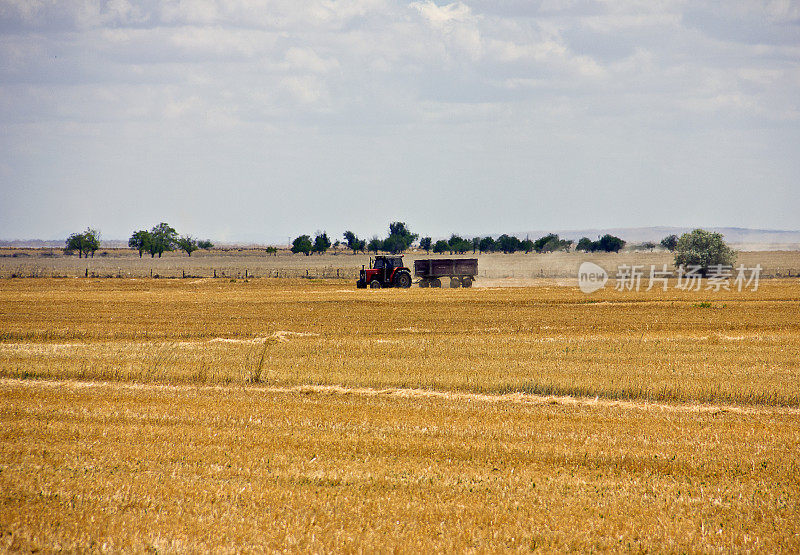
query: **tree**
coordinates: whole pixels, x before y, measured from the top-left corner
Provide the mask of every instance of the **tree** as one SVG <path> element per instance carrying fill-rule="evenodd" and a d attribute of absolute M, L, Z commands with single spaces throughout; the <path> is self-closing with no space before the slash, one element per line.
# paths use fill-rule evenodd
<path fill-rule="evenodd" d="M 672 252 L 674 251 L 677 246 L 678 242 L 678 235 L 673 234 L 663 238 L 660 242 L 661 246 Z"/>
<path fill-rule="evenodd" d="M 377 255 L 379 250 L 383 247 L 383 242 L 375 235 L 369 242 L 367 247 L 368 251 L 373 251 Z"/>
<path fill-rule="evenodd" d="M 214 246 L 212 242 L 210 240 L 206 239 L 207 240 L 199 240 L 197 241 L 197 245 L 200 249 L 209 250 L 213 248 Z"/>
<path fill-rule="evenodd" d="M 520 240 L 516 237 L 503 234 L 498 238 L 497 243 L 497 248 L 506 254 L 513 253 L 520 249 Z"/>
<path fill-rule="evenodd" d="M 190 256 L 192 252 L 193 252 L 199 248 L 197 240 L 188 235 L 183 235 L 185 236 L 180 237 L 176 242 L 177 247 L 184 251 Z"/>
<path fill-rule="evenodd" d="M 618 252 L 625 245 L 625 241 L 615 236 L 608 234 L 601 236 L 597 243 L 597 247 L 593 250 L 601 250 L 607 252 Z"/>
<path fill-rule="evenodd" d="M 311 251 L 316 253 L 321 254 L 325 253 L 331 246 L 331 242 L 327 236 L 326 232 L 317 232 L 315 236 L 314 243 Z"/>
<path fill-rule="evenodd" d="M 68 237 L 66 241 L 65 252 L 70 253 L 76 250 L 79 252 L 79 258 L 82 258 L 83 252 L 83 233 L 73 233 Z"/>
<path fill-rule="evenodd" d="M 389 225 L 389 237 L 384 241 L 383 248 L 388 251 L 394 254 L 398 254 L 408 249 L 413 242 L 418 238 L 418 235 L 411 233 L 404 222 L 391 222 Z"/>
<path fill-rule="evenodd" d="M 265 249 L 266 250 L 266 254 L 274 256 L 277 256 L 277 248 L 273 246 L 270 246 Z"/>
<path fill-rule="evenodd" d="M 177 231 L 166 223 L 162 222 L 153 228 L 150 232 L 151 239 L 147 251 L 151 254 L 151 258 L 158 254 L 159 258 L 162 256 L 163 252 L 174 250 L 178 240 Z"/>
<path fill-rule="evenodd" d="M 480 252 L 492 252 L 496 250 L 495 242 L 493 238 L 488 236 L 481 239 L 479 244 L 479 248 Z"/>
<path fill-rule="evenodd" d="M 391 235 L 383 241 L 381 246 L 382 250 L 389 252 L 393 254 L 397 254 L 403 252 L 407 246 L 405 240 L 401 236 L 397 235 Z"/>
<path fill-rule="evenodd" d="M 141 259 L 143 255 L 143 252 L 147 250 L 151 240 L 151 237 L 149 232 L 145 230 L 138 230 L 140 231 L 135 231 L 129 239 L 128 243 L 128 247 L 138 250 Z"/>
<path fill-rule="evenodd" d="M 296 254 L 298 253 L 302 253 L 308 256 L 311 252 L 313 247 L 310 236 L 308 235 L 302 235 L 294 239 L 291 249 L 291 252 Z"/>
<path fill-rule="evenodd" d="M 352 231 L 346 231 L 343 235 L 347 244 L 348 248 L 352 249 L 355 255 L 358 251 L 364 251 L 366 248 L 366 241 L 358 238 Z"/>
<path fill-rule="evenodd" d="M 481 240 L 480 237 L 474 237 L 471 242 L 472 244 L 473 253 L 474 255 L 477 251 Z"/>
<path fill-rule="evenodd" d="M 678 241 L 674 253 L 676 267 L 699 266 L 703 275 L 707 275 L 709 268 L 716 265 L 732 266 L 736 258 L 736 252 L 724 242 L 722 234 L 709 232 L 702 229 L 696 229 L 691 232 L 682 235 Z"/>
<path fill-rule="evenodd" d="M 652 251 L 653 250 L 654 250 L 656 246 L 655 243 L 648 241 L 641 243 L 641 248 Z"/>
<path fill-rule="evenodd" d="M 449 251 L 450 247 L 447 241 L 442 239 L 437 241 L 433 247 L 433 252 L 439 254 Z"/>
<path fill-rule="evenodd" d="M 521 250 L 524 250 L 526 254 L 529 253 L 534 250 L 534 243 L 533 241 L 526 237 L 526 239 L 525 239 L 520 242 L 520 246 Z"/>
<path fill-rule="evenodd" d="M 432 247 L 432 238 L 430 237 L 423 237 L 419 242 L 419 246 L 427 252 L 425 253 L 429 253 Z"/>
<path fill-rule="evenodd" d="M 456 234 L 452 234 L 450 239 L 447 241 L 449 248 L 452 253 L 463 254 L 473 247 L 472 246 L 471 242 L 464 239 Z"/>
<path fill-rule="evenodd" d="M 539 253 L 553 252 L 562 250 L 568 252 L 573 242 L 574 241 L 562 239 L 556 234 L 552 234 L 552 233 L 538 239 L 534 243 L 534 248 L 538 254 Z"/>
<path fill-rule="evenodd" d="M 77 250 L 80 258 L 85 255 L 87 258 L 91 253 L 92 259 L 95 251 L 99 249 L 100 241 L 100 232 L 91 228 L 87 228 L 84 232 L 71 234 L 66 240 L 65 251 L 70 252 Z"/>
<path fill-rule="evenodd" d="M 590 239 L 586 237 L 582 237 L 578 242 L 575 249 L 576 251 L 591 252 L 593 251 L 593 243 Z"/>

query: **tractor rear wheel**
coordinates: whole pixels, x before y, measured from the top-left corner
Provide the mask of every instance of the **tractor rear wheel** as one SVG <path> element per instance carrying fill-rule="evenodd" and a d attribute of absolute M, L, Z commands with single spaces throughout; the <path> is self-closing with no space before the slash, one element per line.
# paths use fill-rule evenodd
<path fill-rule="evenodd" d="M 394 279 L 394 285 L 399 288 L 410 288 L 412 281 L 410 274 L 404 271 L 397 274 Z"/>
<path fill-rule="evenodd" d="M 370 282 L 370 285 L 369 285 L 371 289 L 380 289 L 382 286 L 379 280 L 375 279 Z"/>

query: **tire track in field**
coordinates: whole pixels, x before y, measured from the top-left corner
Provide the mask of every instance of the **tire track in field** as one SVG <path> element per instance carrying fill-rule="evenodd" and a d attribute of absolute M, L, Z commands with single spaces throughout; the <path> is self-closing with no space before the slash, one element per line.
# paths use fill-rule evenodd
<path fill-rule="evenodd" d="M 504 394 L 491 394 L 412 388 L 387 388 L 353 387 L 333 385 L 260 386 L 256 385 L 240 386 L 134 383 L 90 381 L 52 380 L 38 380 L 1 378 L 0 389 L 51 389 L 66 388 L 75 390 L 86 389 L 97 389 L 165 392 L 196 391 L 221 392 L 230 391 L 275 394 L 353 395 L 367 397 L 383 397 L 403 399 L 437 399 L 448 401 L 577 407 L 615 408 L 622 410 L 651 411 L 683 413 L 709 413 L 713 414 L 728 413 L 747 415 L 771 414 L 800 415 L 800 408 L 793 407 L 728 405 L 695 403 L 672 403 L 577 397 L 562 395 L 539 395 L 519 392 Z"/>

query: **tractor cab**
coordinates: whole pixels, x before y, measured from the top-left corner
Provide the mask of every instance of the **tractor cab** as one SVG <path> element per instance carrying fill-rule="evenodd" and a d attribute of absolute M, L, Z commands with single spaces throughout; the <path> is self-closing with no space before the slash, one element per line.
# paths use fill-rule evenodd
<path fill-rule="evenodd" d="M 406 288 L 411 286 L 411 275 L 409 269 L 403 266 L 403 256 L 377 256 L 370 259 L 370 268 L 362 267 L 357 285 L 358 288 L 402 287 Z"/>

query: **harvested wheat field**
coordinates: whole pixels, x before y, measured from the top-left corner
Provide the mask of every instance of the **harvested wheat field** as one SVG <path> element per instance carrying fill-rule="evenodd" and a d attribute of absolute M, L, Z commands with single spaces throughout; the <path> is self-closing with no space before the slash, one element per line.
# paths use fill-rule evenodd
<path fill-rule="evenodd" d="M 543 550 L 796 551 L 800 548 L 800 288 L 798 280 L 764 280 L 756 292 L 602 291 L 590 295 L 552 284 L 521 288 L 356 290 L 350 281 L 276 280 L 16 279 L 0 281 L 0 488 L 0 547 L 5 549 L 178 550 Z"/>

